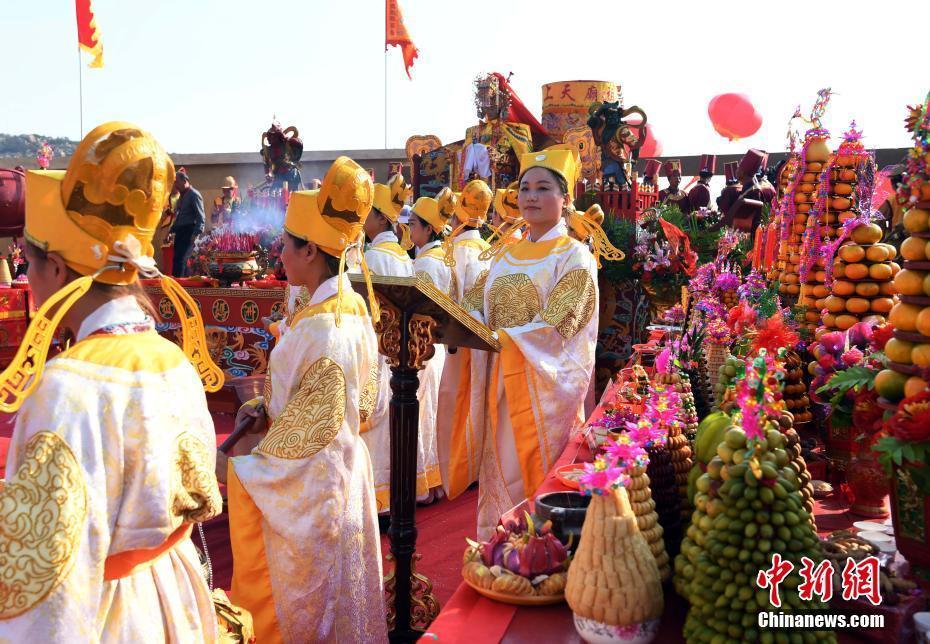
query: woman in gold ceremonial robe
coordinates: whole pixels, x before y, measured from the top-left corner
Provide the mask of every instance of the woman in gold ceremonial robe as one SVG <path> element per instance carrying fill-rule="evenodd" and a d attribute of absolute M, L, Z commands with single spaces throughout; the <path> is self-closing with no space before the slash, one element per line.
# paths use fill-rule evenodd
<path fill-rule="evenodd" d="M 371 206 L 372 186 L 369 174 L 346 156 L 335 160 L 318 191 L 293 192 L 287 209 L 282 257 L 290 284 L 306 286 L 311 295 L 308 305 L 293 317 L 269 358 L 269 376 L 263 401 L 267 416 L 260 415 L 253 432 L 268 427 L 266 435 L 249 455 L 230 457 L 226 471 L 230 518 L 230 535 L 234 562 L 231 598 L 252 613 L 257 642 L 380 642 L 386 640 L 386 623 L 382 592 L 382 571 L 374 487 L 368 450 L 360 434 L 360 401 L 377 357 L 376 340 L 364 299 L 355 293 L 345 273 L 345 256 L 361 244 L 362 226 Z M 372 301 L 372 315 L 380 314 Z"/>
<path fill-rule="evenodd" d="M 170 159 L 151 135 L 128 123 L 108 123 L 94 129 L 79 143 L 66 172 L 27 172 L 25 237 L 31 288 L 40 307 L 13 362 L 2 374 L 2 412 L 18 411 L 7 460 L 7 478 L 0 494 L 0 642 L 215 642 L 216 622 L 211 594 L 190 535 L 194 525 L 223 511 L 214 471 L 215 434 L 198 373 L 213 392 L 222 385 L 222 375 L 212 363 L 198 360 L 193 367 L 186 356 L 208 355 L 196 306 L 168 277 L 161 284 L 188 330 L 184 350 L 158 335 L 137 276 L 158 277 L 150 243 L 175 175 Z M 64 352 L 45 363 L 52 335 L 60 325 L 73 342 Z"/>
<path fill-rule="evenodd" d="M 365 252 L 365 259 L 371 274 L 395 277 L 413 277 L 413 263 L 406 251 L 413 247 L 406 226 L 397 221 L 409 191 L 401 175 L 394 175 L 387 184 L 375 184 L 373 209 L 365 221 L 364 231 L 371 244 Z M 369 450 L 373 468 L 377 507 L 379 515 L 386 515 L 390 508 L 390 422 L 389 405 L 391 397 L 390 379 L 391 373 L 387 356 L 379 355 L 373 364 L 371 376 L 363 397 L 373 398 L 373 407 L 367 418 L 363 418 L 362 435 Z M 417 484 L 417 496 L 426 499 L 431 486 L 425 471 L 421 469 L 418 473 Z M 394 229 L 399 229 L 402 237 L 400 241 Z"/>
<path fill-rule="evenodd" d="M 571 205 L 572 189 L 578 175 L 578 163 L 573 151 L 554 149 L 522 156 L 518 201 L 521 215 L 527 226 L 527 236 L 518 243 L 501 245 L 485 282 L 482 302 L 467 302 L 475 315 L 496 331 L 503 348 L 490 362 L 487 392 L 487 428 L 479 469 L 478 537 L 488 538 L 504 513 L 533 494 L 566 445 L 570 435 L 584 423 L 583 407 L 594 365 L 598 300 L 596 260 L 585 245 L 569 236 L 562 212 L 575 213 Z M 450 464 L 451 469 L 473 467 L 466 452 Z"/>
<path fill-rule="evenodd" d="M 422 196 L 414 205 L 410 218 L 410 233 L 417 250 L 413 273 L 419 278 L 427 280 L 443 293 L 454 298 L 453 272 L 445 261 L 445 251 L 442 246 L 444 238 L 448 233 L 448 225 L 455 203 L 451 190 L 444 188 L 435 199 Z M 437 439 L 437 421 L 439 406 L 439 389 L 444 365 L 447 355 L 445 346 L 437 344 L 433 355 L 419 374 L 419 384 L 417 396 L 419 404 L 418 473 L 425 472 L 430 488 L 439 487 L 442 483 L 439 465 Z M 418 476 L 417 498 L 422 499 Z"/>
<path fill-rule="evenodd" d="M 454 472 L 449 469 L 450 455 L 458 447 L 476 452 L 482 442 L 486 402 L 484 393 L 487 371 L 487 353 L 460 347 L 453 353 L 448 353 L 443 367 L 438 397 L 439 407 L 447 412 L 437 416 L 436 428 L 438 453 L 445 493 L 451 498 L 455 498 L 477 479 L 477 470 Z M 484 281 L 490 268 L 489 244 L 480 236 L 480 229 L 484 224 L 494 195 L 484 181 L 477 179 L 468 182 L 456 198 L 452 223 L 455 229 L 452 237 L 445 240 L 446 263 L 451 265 L 453 273 L 453 299 L 460 304 L 468 298 L 482 298 Z"/>

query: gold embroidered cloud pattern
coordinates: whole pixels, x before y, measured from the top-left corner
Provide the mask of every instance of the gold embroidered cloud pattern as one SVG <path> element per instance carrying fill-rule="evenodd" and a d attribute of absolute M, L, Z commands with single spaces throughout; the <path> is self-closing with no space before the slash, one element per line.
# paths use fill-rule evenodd
<path fill-rule="evenodd" d="M 328 445 L 336 436 L 345 418 L 346 406 L 346 378 L 340 366 L 327 357 L 321 357 L 308 368 L 302 379 L 298 392 L 288 403 L 272 424 L 266 436 L 255 449 L 260 453 L 286 459 L 300 459 L 312 456 Z"/>
<path fill-rule="evenodd" d="M 217 483 L 214 470 L 210 461 L 210 455 L 204 443 L 191 434 L 184 432 L 177 437 L 175 447 L 175 469 L 173 473 L 172 502 L 172 511 L 175 516 L 182 516 L 187 522 L 200 522 L 208 520 L 222 512 L 222 500 Z"/>
<path fill-rule="evenodd" d="M 26 443 L 23 463 L 0 493 L 0 620 L 10 619 L 27 611 L 45 599 L 67 576 L 72 568 L 86 518 L 87 508 L 84 474 L 72 451 L 62 438 L 51 432 L 39 432 Z"/>
<path fill-rule="evenodd" d="M 564 338 L 569 339 L 575 335 L 588 324 L 592 317 L 596 306 L 596 287 L 590 273 L 583 269 L 576 269 L 570 271 L 561 278 L 549 295 L 546 306 L 542 314 L 542 318 L 556 329 Z"/>
<path fill-rule="evenodd" d="M 501 276 L 495 279 L 488 294 L 488 324 L 491 329 L 512 328 L 530 323 L 540 311 L 540 300 L 539 295 L 532 281 L 527 275 L 520 273 L 515 273 Z"/>

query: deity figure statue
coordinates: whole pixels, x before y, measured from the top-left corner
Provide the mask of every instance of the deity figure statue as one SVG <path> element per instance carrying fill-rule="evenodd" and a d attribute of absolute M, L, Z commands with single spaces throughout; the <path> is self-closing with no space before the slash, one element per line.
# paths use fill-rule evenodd
<path fill-rule="evenodd" d="M 303 145 L 296 127 L 291 126 L 283 130 L 278 122 L 273 122 L 270 128 L 262 134 L 261 145 L 261 153 L 264 163 L 266 178 L 271 185 L 272 190 L 282 189 L 286 182 L 290 191 L 298 190 L 302 187 L 299 162 L 303 151 Z"/>
<path fill-rule="evenodd" d="M 603 189 L 625 189 L 629 183 L 625 168 L 626 163 L 638 159 L 638 151 L 645 141 L 647 116 L 639 106 L 624 109 L 620 100 L 611 102 L 593 103 L 589 109 L 589 117 L 587 123 L 593 134 L 594 140 L 601 148 L 602 183 Z M 631 114 L 639 114 L 642 118 L 641 122 L 631 123 L 624 120 Z"/>

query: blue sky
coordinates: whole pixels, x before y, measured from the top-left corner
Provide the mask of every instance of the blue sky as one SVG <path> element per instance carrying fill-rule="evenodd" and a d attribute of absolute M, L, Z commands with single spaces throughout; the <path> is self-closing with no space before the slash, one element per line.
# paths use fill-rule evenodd
<path fill-rule="evenodd" d="M 605 79 L 623 85 L 626 104 L 644 107 L 667 154 L 738 153 L 750 146 L 783 150 L 786 123 L 798 103 L 806 114 L 820 86 L 832 86 L 836 93 L 824 124 L 838 135 L 855 117 L 870 147 L 903 147 L 909 144 L 902 123 L 906 104 L 920 101 L 929 89 L 924 38 L 908 31 L 922 13 L 919 2 L 885 1 L 864 12 L 860 3 L 783 0 L 751 6 L 737 2 L 667 2 L 503 0 L 401 0 L 408 30 L 421 51 L 409 82 L 397 48 L 390 49 L 387 62 L 387 146 L 400 148 L 409 135 L 435 133 L 445 142 L 460 139 L 476 119 L 472 101 L 472 78 L 484 71 L 514 72 L 512 83 L 531 111 L 540 116 L 542 83 L 576 79 Z M 99 122 L 116 119 L 135 122 L 154 133 L 171 152 L 234 152 L 255 150 L 273 115 L 300 129 L 307 150 L 384 148 L 385 55 L 383 51 L 384 5 L 382 0 L 237 1 L 205 0 L 95 0 L 94 6 L 105 52 L 104 69 L 83 68 L 85 132 Z M 1 1 L 0 57 L 4 62 L 4 95 L 0 100 L 0 132 L 30 132 L 79 138 L 76 26 L 72 0 Z M 713 132 L 705 109 L 712 96 L 729 90 L 747 93 L 765 118 L 761 131 L 747 140 L 731 143 Z"/>

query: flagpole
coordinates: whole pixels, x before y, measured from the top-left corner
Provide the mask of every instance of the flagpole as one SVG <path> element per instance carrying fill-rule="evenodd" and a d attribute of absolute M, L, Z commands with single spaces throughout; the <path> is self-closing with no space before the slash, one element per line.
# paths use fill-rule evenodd
<path fill-rule="evenodd" d="M 79 108 L 80 130 L 80 135 L 79 139 L 83 139 L 83 89 L 82 84 L 83 69 L 81 57 L 81 50 L 80 45 L 77 48 L 78 57 L 77 57 L 79 72 Z"/>
<path fill-rule="evenodd" d="M 387 113 L 388 99 L 387 72 L 388 60 L 388 49 L 386 46 L 384 54 L 384 149 L 386 150 L 388 147 L 387 143 L 388 139 L 388 117 Z"/>

